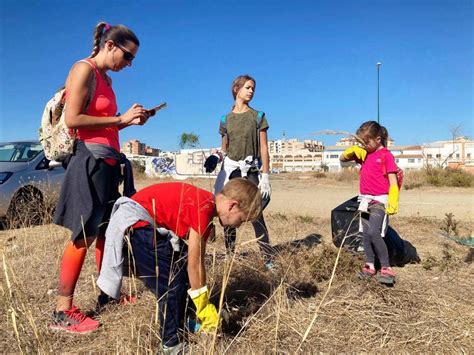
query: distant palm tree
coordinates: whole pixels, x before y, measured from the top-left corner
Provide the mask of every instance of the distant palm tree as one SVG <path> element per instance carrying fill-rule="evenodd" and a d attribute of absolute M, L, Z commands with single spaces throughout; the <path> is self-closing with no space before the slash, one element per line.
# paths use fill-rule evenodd
<path fill-rule="evenodd" d="M 181 149 L 186 148 L 184 147 L 194 148 L 199 145 L 199 136 L 191 132 L 192 133 L 182 133 L 179 140 L 179 145 Z"/>

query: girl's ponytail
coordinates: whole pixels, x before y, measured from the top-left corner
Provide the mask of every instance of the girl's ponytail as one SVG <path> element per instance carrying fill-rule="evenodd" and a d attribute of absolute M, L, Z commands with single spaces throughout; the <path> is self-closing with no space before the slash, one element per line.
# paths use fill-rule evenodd
<path fill-rule="evenodd" d="M 93 49 L 89 57 L 89 58 L 93 58 L 94 57 L 99 53 L 101 45 L 101 40 L 103 35 L 105 31 L 103 30 L 107 27 L 111 28 L 110 27 L 106 22 L 100 22 L 96 27 L 94 32 L 93 39 Z"/>
<path fill-rule="evenodd" d="M 379 134 L 381 138 L 381 144 L 385 147 L 387 147 L 388 135 L 388 131 L 384 126 L 380 126 L 380 134 Z"/>

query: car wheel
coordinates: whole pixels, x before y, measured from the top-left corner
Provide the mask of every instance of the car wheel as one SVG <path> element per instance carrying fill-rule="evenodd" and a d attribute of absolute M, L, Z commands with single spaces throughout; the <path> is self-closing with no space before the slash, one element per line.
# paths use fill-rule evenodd
<path fill-rule="evenodd" d="M 8 209 L 6 221 L 7 221 L 7 227 L 11 229 L 15 228 L 28 227 L 42 224 L 45 219 L 45 206 L 41 192 L 33 187 L 26 187 L 16 193 L 15 197 L 12 200 Z"/>

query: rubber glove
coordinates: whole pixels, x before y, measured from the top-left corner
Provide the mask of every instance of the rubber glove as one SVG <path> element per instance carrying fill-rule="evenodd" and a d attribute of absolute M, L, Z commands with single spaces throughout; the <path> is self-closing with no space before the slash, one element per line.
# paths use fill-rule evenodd
<path fill-rule="evenodd" d="M 391 185 L 389 189 L 388 198 L 388 204 L 386 210 L 387 215 L 392 215 L 398 213 L 399 190 L 399 189 L 397 185 Z"/>
<path fill-rule="evenodd" d="M 258 186 L 261 192 L 262 196 L 263 199 L 267 199 L 270 197 L 271 193 L 271 186 L 269 180 L 269 173 L 262 173 L 261 176 Z"/>
<path fill-rule="evenodd" d="M 216 168 L 218 163 L 222 161 L 223 157 L 223 155 L 221 152 L 217 151 L 213 151 L 211 155 L 205 160 L 204 167 L 205 167 L 206 173 L 212 173 Z"/>
<path fill-rule="evenodd" d="M 352 146 L 348 148 L 341 154 L 347 159 L 357 159 L 362 162 L 365 160 L 367 154 L 366 150 L 358 146 Z"/>
<path fill-rule="evenodd" d="M 201 322 L 201 330 L 206 332 L 210 332 L 214 330 L 218 327 L 219 319 L 217 311 L 214 305 L 209 302 L 209 295 L 207 285 L 199 289 L 195 290 L 188 289 L 188 294 L 191 298 L 196 307 L 196 314 Z"/>

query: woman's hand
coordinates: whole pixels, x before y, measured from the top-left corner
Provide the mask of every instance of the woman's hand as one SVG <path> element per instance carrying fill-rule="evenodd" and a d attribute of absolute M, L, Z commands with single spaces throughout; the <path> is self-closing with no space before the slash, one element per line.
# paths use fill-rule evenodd
<path fill-rule="evenodd" d="M 120 122 L 121 120 L 120 126 L 124 127 L 134 125 L 141 125 L 145 124 L 149 117 L 148 110 L 144 109 L 142 105 L 135 103 L 122 115 L 120 117 Z"/>

